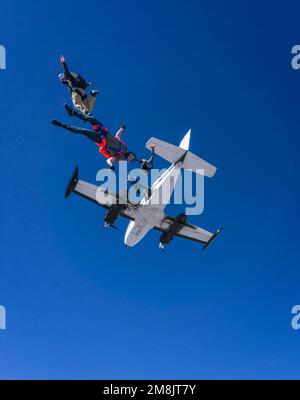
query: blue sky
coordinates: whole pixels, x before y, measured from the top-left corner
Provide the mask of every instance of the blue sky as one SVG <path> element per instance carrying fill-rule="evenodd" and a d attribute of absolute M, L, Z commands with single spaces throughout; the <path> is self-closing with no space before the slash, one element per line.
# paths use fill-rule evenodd
<path fill-rule="evenodd" d="M 300 72 L 291 68 L 291 47 L 299 42 L 299 4 L 295 1 L 270 6 L 257 1 L 120 1 L 54 1 L 33 2 L 11 1 L 1 5 L 0 43 L 7 49 L 7 70 L 0 71 L 1 99 L 1 208 L 0 303 L 7 309 L 7 331 L 0 331 L 0 378 L 100 378 L 222 378 L 299 378 L 300 332 L 291 329 L 291 307 L 300 302 L 299 279 L 299 103 Z M 50 118 L 67 119 L 62 106 L 69 95 L 56 78 L 60 71 L 59 56 L 63 52 L 72 69 L 79 71 L 101 91 L 94 111 L 113 132 L 121 122 L 127 123 L 126 142 L 139 154 L 148 154 L 143 144 L 153 135 L 177 144 L 185 132 L 192 127 L 191 149 L 218 167 L 217 176 L 205 182 L 205 214 L 191 218 L 192 222 L 212 231 L 224 224 L 223 233 L 207 252 L 201 252 L 196 243 L 175 240 L 163 254 L 157 249 L 159 233 L 153 232 L 137 247 L 128 250 L 122 243 L 127 221 L 118 221 L 119 231 L 102 229 L 104 211 L 75 196 L 66 201 L 63 197 L 64 187 L 75 165 L 79 164 L 81 177 L 92 182 L 104 161 L 91 142 L 51 127 Z"/>

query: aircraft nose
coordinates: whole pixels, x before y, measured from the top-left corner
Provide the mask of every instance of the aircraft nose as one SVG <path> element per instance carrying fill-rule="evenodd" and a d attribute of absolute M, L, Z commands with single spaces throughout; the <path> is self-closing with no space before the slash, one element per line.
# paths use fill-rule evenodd
<path fill-rule="evenodd" d="M 133 247 L 135 243 L 134 243 L 135 241 L 132 235 L 131 234 L 132 229 L 133 229 L 135 224 L 134 221 L 131 221 L 129 224 L 125 234 L 124 241 L 125 245 L 128 247 Z"/>
<path fill-rule="evenodd" d="M 132 247 L 132 245 L 130 239 L 126 238 L 126 237 L 125 235 L 124 243 L 126 246 L 127 247 Z"/>

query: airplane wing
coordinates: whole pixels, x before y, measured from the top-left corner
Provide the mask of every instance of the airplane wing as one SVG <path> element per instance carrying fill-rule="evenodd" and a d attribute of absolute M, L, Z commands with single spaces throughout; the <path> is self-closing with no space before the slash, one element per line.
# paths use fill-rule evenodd
<path fill-rule="evenodd" d="M 87 182 L 79 179 L 78 176 L 78 167 L 76 167 L 66 189 L 65 194 L 65 198 L 69 197 L 70 193 L 74 193 L 92 202 L 109 210 L 115 205 L 119 205 L 119 194 L 110 192 L 104 188 Z M 136 212 L 136 204 L 125 204 L 120 214 L 122 216 L 130 220 L 134 220 Z"/>
<path fill-rule="evenodd" d="M 185 223 L 178 223 L 179 229 L 175 230 L 174 236 L 175 236 L 190 240 L 200 243 L 204 244 L 203 249 L 206 249 L 217 236 L 223 228 L 221 228 L 214 233 L 212 233 L 204 229 L 189 223 L 185 222 Z M 156 226 L 155 229 L 164 232 L 168 232 L 174 222 L 177 223 L 175 219 L 172 217 L 167 216 L 163 221 L 160 226 Z"/>
<path fill-rule="evenodd" d="M 213 233 L 207 231 L 201 228 L 197 227 L 192 228 L 188 226 L 184 226 L 177 235 L 181 237 L 203 243 L 207 243 L 211 238 L 213 235 Z"/>
<path fill-rule="evenodd" d="M 114 214 L 117 206 L 117 215 L 121 216 L 134 222 L 138 214 L 138 205 L 130 203 L 123 204 L 120 202 L 121 194 L 114 194 L 99 186 L 83 181 L 78 178 L 78 167 L 76 167 L 66 189 L 65 198 L 69 197 L 72 192 L 94 203 L 107 209 L 109 214 Z M 220 232 L 222 228 L 220 229 L 214 234 L 201 228 L 186 222 L 181 222 L 176 218 L 166 215 L 162 222 L 153 228 L 167 234 L 171 234 L 171 237 L 175 236 L 180 237 L 204 244 L 203 249 L 207 248 Z"/>

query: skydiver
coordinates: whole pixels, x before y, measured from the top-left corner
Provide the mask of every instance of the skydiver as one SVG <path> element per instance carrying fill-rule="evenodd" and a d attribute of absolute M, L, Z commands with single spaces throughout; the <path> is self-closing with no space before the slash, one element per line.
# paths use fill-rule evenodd
<path fill-rule="evenodd" d="M 152 146 L 151 147 L 151 157 L 147 160 L 148 159 L 143 159 L 139 160 L 139 162 L 141 165 L 141 169 L 146 172 L 149 172 L 153 167 L 155 156 L 155 145 L 154 145 Z"/>
<path fill-rule="evenodd" d="M 126 161 L 133 162 L 136 160 L 136 155 L 132 151 L 128 151 L 125 143 L 120 138 L 126 127 L 123 123 L 115 136 L 111 135 L 106 127 L 98 120 L 92 116 L 89 116 L 72 109 L 66 104 L 65 107 L 70 116 L 75 116 L 84 121 L 85 122 L 90 122 L 92 126 L 93 130 L 81 128 L 54 120 L 51 121 L 53 125 L 63 128 L 77 134 L 82 134 L 94 142 L 99 147 L 99 151 L 103 156 L 107 158 L 107 163 L 110 169 L 114 171 L 114 162 Z"/>
<path fill-rule="evenodd" d="M 101 131 L 101 127 L 108 132 L 107 128 L 103 127 L 103 124 L 98 120 L 94 117 L 89 115 L 84 115 L 76 110 L 71 108 L 68 104 L 65 104 L 64 107 L 70 117 L 74 116 L 80 119 L 84 122 L 90 122 L 94 130 L 97 131 L 99 127 Z M 154 152 L 155 145 L 151 146 L 151 157 L 148 159 L 142 159 L 137 161 L 141 164 L 141 168 L 143 171 L 148 173 L 153 167 L 153 163 L 155 158 L 155 150 Z M 122 123 L 121 127 L 114 137 L 120 140 L 122 134 L 126 128 L 127 127 L 123 124 Z M 101 149 L 98 150 L 101 152 Z"/>
<path fill-rule="evenodd" d="M 89 97 L 86 91 L 87 87 L 91 86 L 92 84 L 84 79 L 80 74 L 70 71 L 66 63 L 64 55 L 60 56 L 60 61 L 63 68 L 63 73 L 59 75 L 59 78 L 62 83 L 66 85 L 68 89 L 71 94 L 72 101 L 75 108 L 85 114 L 91 114 L 93 110 L 96 99 L 96 97 L 99 92 L 98 90 L 91 90 Z"/>
<path fill-rule="evenodd" d="M 155 145 L 154 145 L 152 146 L 151 147 L 151 156 L 148 160 L 146 159 L 142 159 L 138 161 L 141 165 L 141 169 L 144 174 L 148 174 L 152 169 L 155 156 Z M 140 193 L 140 189 L 143 189 L 148 198 L 150 198 L 152 193 L 151 189 L 152 188 L 143 186 L 140 182 L 140 180 L 138 177 L 128 176 L 128 181 L 133 187 L 135 184 L 138 189 L 138 192 L 136 193 Z"/>
<path fill-rule="evenodd" d="M 155 157 L 155 145 L 154 145 L 152 146 L 151 147 L 151 157 L 148 159 L 142 159 L 138 161 L 140 163 L 142 172 L 143 172 L 146 174 L 147 174 L 153 169 L 153 165 Z M 139 182 L 139 181 L 138 177 L 129 176 L 128 181 L 130 184 L 134 185 L 134 184 Z"/>

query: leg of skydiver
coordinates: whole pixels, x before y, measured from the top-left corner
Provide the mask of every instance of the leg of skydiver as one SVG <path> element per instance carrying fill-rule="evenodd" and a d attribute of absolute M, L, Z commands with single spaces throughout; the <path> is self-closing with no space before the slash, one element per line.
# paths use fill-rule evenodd
<path fill-rule="evenodd" d="M 85 105 L 83 103 L 84 99 L 85 101 L 87 97 L 86 91 L 82 89 L 78 88 L 77 89 L 73 91 L 71 96 L 74 107 L 84 113 L 86 113 L 89 111 Z"/>
<path fill-rule="evenodd" d="M 127 180 L 131 187 L 134 186 L 138 195 L 140 195 L 141 191 L 142 190 L 147 200 L 151 197 L 152 193 L 152 191 L 151 187 L 145 186 L 140 183 L 140 178 L 138 177 L 128 176 L 128 180 Z M 148 172 L 144 172 L 145 174 Z"/>
<path fill-rule="evenodd" d="M 106 161 L 109 167 L 109 169 L 112 169 L 110 170 L 115 171 L 115 168 L 113 164 L 116 160 L 116 158 L 114 157 L 110 157 L 110 158 L 106 160 L 108 161 Z"/>
<path fill-rule="evenodd" d="M 72 101 L 75 108 L 79 110 L 83 113 L 87 115 L 93 111 L 94 106 L 98 92 L 98 91 L 95 90 L 91 91 L 91 95 L 89 97 L 87 94 L 85 90 L 80 88 L 77 88 L 76 90 L 72 92 Z"/>
<path fill-rule="evenodd" d="M 116 158 L 112 156 L 112 154 L 108 151 L 106 147 L 100 147 L 99 145 L 99 151 L 106 159 L 107 157 L 107 163 L 109 167 L 113 172 L 115 169 L 113 165 L 113 164 L 116 160 Z"/>
<path fill-rule="evenodd" d="M 96 100 L 96 96 L 98 92 L 98 91 L 93 90 L 95 91 L 91 91 L 91 95 L 83 100 L 82 102 L 87 109 L 90 113 L 93 111 L 95 102 Z"/>
<path fill-rule="evenodd" d="M 109 152 L 105 147 L 101 147 L 100 146 L 99 151 L 105 158 L 110 159 L 112 156 L 110 152 L 109 154 Z"/>
<path fill-rule="evenodd" d="M 51 120 L 52 124 L 56 126 L 61 127 L 74 133 L 78 134 L 82 134 L 100 146 L 105 146 L 106 142 L 105 137 L 105 135 L 101 134 L 98 133 L 93 130 L 85 129 L 86 128 L 81 128 L 67 124 L 54 120 Z"/>
<path fill-rule="evenodd" d="M 96 125 L 100 125 L 103 126 L 103 125 L 99 120 L 92 116 L 90 116 L 81 112 L 71 108 L 68 104 L 65 104 L 64 106 L 70 117 L 75 116 L 81 120 L 85 122 L 90 122 L 92 126 Z"/>

